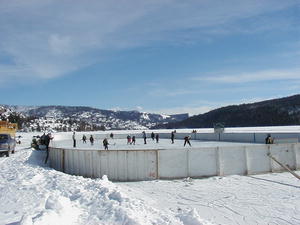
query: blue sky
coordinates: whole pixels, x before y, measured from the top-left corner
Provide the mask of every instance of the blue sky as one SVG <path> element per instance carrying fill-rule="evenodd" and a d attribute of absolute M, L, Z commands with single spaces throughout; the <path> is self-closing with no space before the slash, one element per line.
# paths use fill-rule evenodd
<path fill-rule="evenodd" d="M 210 0 L 129 0 L 125 1 L 107 0 L 74 1 L 66 0 L 0 0 L 0 86 L 1 104 L 26 105 L 75 105 L 90 106 L 103 109 L 136 110 L 169 114 L 187 112 L 191 114 L 199 114 L 222 106 L 252 102 L 296 94 L 300 93 L 300 0 L 294 0 L 218 0 L 214 1 Z"/>

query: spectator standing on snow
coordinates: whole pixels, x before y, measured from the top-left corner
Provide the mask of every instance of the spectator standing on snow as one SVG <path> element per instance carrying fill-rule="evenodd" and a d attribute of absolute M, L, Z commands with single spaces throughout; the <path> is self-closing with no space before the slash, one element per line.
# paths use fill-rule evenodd
<path fill-rule="evenodd" d="M 76 138 L 75 133 L 74 131 L 72 136 L 73 142 L 73 147 L 76 148 Z"/>
<path fill-rule="evenodd" d="M 130 144 L 131 144 L 131 136 L 129 134 L 127 137 L 127 145 Z"/>
<path fill-rule="evenodd" d="M 110 135 L 111 140 L 112 138 L 113 140 L 114 135 L 112 132 Z"/>
<path fill-rule="evenodd" d="M 157 134 L 155 135 L 156 143 L 159 143 L 159 134 Z"/>
<path fill-rule="evenodd" d="M 90 142 L 92 146 L 94 143 L 94 139 L 92 134 L 90 137 Z"/>
<path fill-rule="evenodd" d="M 191 136 L 185 136 L 184 139 L 184 146 L 188 143 L 191 147 L 190 138 L 191 140 Z"/>
<path fill-rule="evenodd" d="M 153 131 L 151 134 L 152 141 L 153 140 L 155 139 L 155 135 Z"/>
<path fill-rule="evenodd" d="M 146 138 L 147 140 L 146 133 L 144 130 L 142 133 L 143 134 L 144 144 L 147 144 Z"/>
<path fill-rule="evenodd" d="M 45 163 L 46 165 L 49 155 L 49 146 L 50 142 L 53 138 L 49 132 L 45 137 L 46 152 L 46 156 Z"/>
<path fill-rule="evenodd" d="M 135 145 L 136 141 L 136 137 L 134 135 L 132 138 L 132 144 Z"/>
<path fill-rule="evenodd" d="M 85 135 L 83 135 L 82 139 L 83 143 L 86 143 L 86 139 L 87 139 Z"/>
<path fill-rule="evenodd" d="M 41 145 L 45 145 L 45 141 L 46 135 L 44 132 L 43 134 L 40 138 L 40 143 Z"/>
<path fill-rule="evenodd" d="M 107 138 L 104 138 L 103 143 L 104 149 L 107 150 L 108 150 L 108 146 L 109 144 Z"/>
<path fill-rule="evenodd" d="M 171 133 L 171 139 L 173 145 L 174 143 L 174 141 L 175 135 L 173 130 Z"/>

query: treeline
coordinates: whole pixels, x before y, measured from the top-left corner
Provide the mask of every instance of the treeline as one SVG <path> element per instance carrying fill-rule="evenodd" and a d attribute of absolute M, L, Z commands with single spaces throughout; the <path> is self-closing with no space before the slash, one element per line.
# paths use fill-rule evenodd
<path fill-rule="evenodd" d="M 249 104 L 235 105 L 224 107 L 211 111 L 207 113 L 194 116 L 180 122 L 174 123 L 170 123 L 156 126 L 153 128 L 209 128 L 213 127 L 217 123 L 223 123 L 227 127 L 237 127 L 260 126 L 272 126 L 295 125 L 300 125 L 300 95 L 294 95 L 294 96 Z"/>

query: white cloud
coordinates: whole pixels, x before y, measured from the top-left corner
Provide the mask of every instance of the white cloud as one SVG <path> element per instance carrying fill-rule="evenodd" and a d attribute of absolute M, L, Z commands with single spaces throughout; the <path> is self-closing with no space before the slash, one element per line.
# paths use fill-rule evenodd
<path fill-rule="evenodd" d="M 54 34 L 49 37 L 49 42 L 50 48 L 53 52 L 55 54 L 67 54 L 71 53 L 73 45 L 72 47 L 71 42 L 71 38 L 67 36 L 62 36 L 55 34 Z"/>
<path fill-rule="evenodd" d="M 8 80 L 17 77 L 21 79 L 30 77 L 48 79 L 61 76 L 96 62 L 106 55 L 107 51 L 118 50 L 147 45 L 159 41 L 175 42 L 179 40 L 184 43 L 183 39 L 187 41 L 195 39 L 210 40 L 201 35 L 216 29 L 217 26 L 225 26 L 226 30 L 233 28 L 226 25 L 235 24 L 233 32 L 238 30 L 238 20 L 249 18 L 289 7 L 296 4 L 295 1 L 289 0 L 284 1 L 276 0 L 271 1 L 265 0 L 247 0 L 243 1 L 235 0 L 226 1 L 225 5 L 223 1 L 195 0 L 182 1 L 176 0 L 164 0 L 142 1 L 135 0 L 121 1 L 100 1 L 96 0 L 86 1 L 52 0 L 1 0 L 0 9 L 0 51 L 14 62 L 10 66 L 23 72 L 5 73 L 0 71 L 1 80 Z M 196 30 L 196 33 L 189 33 L 188 30 Z M 0 67 L 6 66 L 4 62 L 0 63 Z"/>
<path fill-rule="evenodd" d="M 259 82 L 264 81 L 285 80 L 300 80 L 300 69 L 287 69 L 285 70 L 265 70 L 253 72 L 245 73 L 241 72 L 232 74 L 220 75 L 220 73 L 215 74 L 211 74 L 208 76 L 195 77 L 191 80 L 205 81 L 221 83 L 240 83 Z"/>

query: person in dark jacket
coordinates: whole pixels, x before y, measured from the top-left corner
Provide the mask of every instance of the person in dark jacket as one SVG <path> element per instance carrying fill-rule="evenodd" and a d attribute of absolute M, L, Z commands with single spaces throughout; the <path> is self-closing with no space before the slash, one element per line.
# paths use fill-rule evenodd
<path fill-rule="evenodd" d="M 142 134 L 143 134 L 144 144 L 147 144 L 146 138 L 147 139 L 145 131 L 143 131 Z"/>
<path fill-rule="evenodd" d="M 132 136 L 132 144 L 135 145 L 136 141 L 136 137 L 134 136 Z"/>
<path fill-rule="evenodd" d="M 113 140 L 114 135 L 112 132 L 110 135 L 111 140 L 112 138 Z"/>
<path fill-rule="evenodd" d="M 152 141 L 153 140 L 155 139 L 155 135 L 153 131 L 151 134 Z"/>
<path fill-rule="evenodd" d="M 265 140 L 265 143 L 268 144 L 273 144 L 273 139 L 270 134 L 268 134 Z"/>
<path fill-rule="evenodd" d="M 83 135 L 82 139 L 83 143 L 86 143 L 86 139 L 87 139 L 85 135 Z"/>
<path fill-rule="evenodd" d="M 94 143 L 94 139 L 92 134 L 90 137 L 90 142 L 92 146 Z"/>
<path fill-rule="evenodd" d="M 159 134 L 157 134 L 155 135 L 156 143 L 159 143 Z"/>
<path fill-rule="evenodd" d="M 171 139 L 173 145 L 174 143 L 174 141 L 175 135 L 173 130 L 171 133 Z"/>
<path fill-rule="evenodd" d="M 103 143 L 104 149 L 107 150 L 108 150 L 108 146 L 109 144 L 107 138 L 104 138 Z"/>
<path fill-rule="evenodd" d="M 49 132 L 45 137 L 46 152 L 46 156 L 45 163 L 46 165 L 49 155 L 49 146 L 50 142 L 53 138 Z"/>
<path fill-rule="evenodd" d="M 40 138 L 40 143 L 41 145 L 45 145 L 46 134 L 44 132 L 43 134 Z"/>
<path fill-rule="evenodd" d="M 73 142 L 73 147 L 76 148 L 76 138 L 75 133 L 74 131 L 72 136 Z"/>
<path fill-rule="evenodd" d="M 189 146 L 191 146 L 190 140 L 191 138 L 191 136 L 185 136 L 184 139 L 184 147 L 188 142 Z"/>

